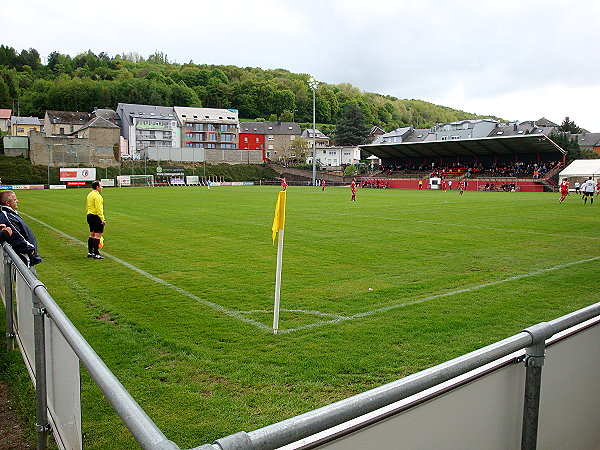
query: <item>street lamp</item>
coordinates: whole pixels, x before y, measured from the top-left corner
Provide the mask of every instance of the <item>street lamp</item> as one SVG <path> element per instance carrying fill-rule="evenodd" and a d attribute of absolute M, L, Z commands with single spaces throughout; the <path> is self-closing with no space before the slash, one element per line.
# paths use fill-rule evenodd
<path fill-rule="evenodd" d="M 312 90 L 313 94 L 313 147 L 312 170 L 312 183 L 314 187 L 316 184 L 316 99 L 315 95 L 317 86 L 318 86 L 318 82 L 312 76 L 308 82 L 309 85 Z"/>

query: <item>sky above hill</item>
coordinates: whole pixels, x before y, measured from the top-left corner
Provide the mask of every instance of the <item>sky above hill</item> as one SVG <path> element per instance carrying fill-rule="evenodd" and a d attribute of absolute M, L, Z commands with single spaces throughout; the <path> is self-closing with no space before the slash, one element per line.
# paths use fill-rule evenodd
<path fill-rule="evenodd" d="M 534 2 L 529 0 L 481 1 L 406 0 L 303 0 L 231 0 L 226 2 L 187 0 L 173 3 L 153 0 L 132 2 L 109 0 L 88 4 L 73 0 L 31 0 L 22 3 L 0 2 L 0 43 L 20 50 L 34 48 L 45 58 L 54 51 L 74 56 L 88 50 L 114 55 L 135 52 L 145 57 L 157 51 L 165 53 L 171 62 L 230 65 L 268 69 L 283 68 L 298 73 L 309 73 L 318 80 L 331 84 L 350 83 L 363 91 L 409 99 L 419 99 L 482 115 L 494 115 L 509 120 L 533 120 L 545 117 L 560 124 L 566 116 L 589 131 L 600 132 L 600 45 L 600 28 L 596 23 L 600 13 L 600 0 Z"/>

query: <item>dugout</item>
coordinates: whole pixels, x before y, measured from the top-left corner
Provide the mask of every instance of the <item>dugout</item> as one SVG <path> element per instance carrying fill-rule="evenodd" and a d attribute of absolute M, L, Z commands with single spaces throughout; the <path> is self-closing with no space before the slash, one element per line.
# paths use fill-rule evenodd
<path fill-rule="evenodd" d="M 436 165 L 480 165 L 487 166 L 504 164 L 516 162 L 535 163 L 565 162 L 566 152 L 548 137 L 542 134 L 530 134 L 515 136 L 503 136 L 482 138 L 413 142 L 371 144 L 359 146 L 360 148 L 380 158 L 383 166 L 416 165 L 423 165 L 427 166 Z"/>

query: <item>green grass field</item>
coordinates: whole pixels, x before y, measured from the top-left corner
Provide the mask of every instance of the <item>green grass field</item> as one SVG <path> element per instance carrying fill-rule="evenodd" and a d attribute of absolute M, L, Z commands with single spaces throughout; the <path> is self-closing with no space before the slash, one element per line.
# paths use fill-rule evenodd
<path fill-rule="evenodd" d="M 386 383 L 518 333 L 521 329 L 600 301 L 600 200 L 590 207 L 573 194 L 561 205 L 556 194 L 468 192 L 463 196 L 453 192 L 359 189 L 356 202 L 350 202 L 349 188 L 290 187 L 288 193 L 281 299 L 280 335 L 271 334 L 277 246 L 271 243 L 271 226 L 278 187 L 250 187 L 105 189 L 106 259 L 101 261 L 86 259 L 87 228 L 84 205 L 88 190 L 44 191 L 18 191 L 20 210 L 37 235 L 44 262 L 38 267 L 38 276 L 84 336 L 159 427 L 182 448 L 196 446 L 238 431 L 249 431 Z M 123 425 L 83 370 L 82 390 L 84 442 L 89 449 L 137 447 Z"/>

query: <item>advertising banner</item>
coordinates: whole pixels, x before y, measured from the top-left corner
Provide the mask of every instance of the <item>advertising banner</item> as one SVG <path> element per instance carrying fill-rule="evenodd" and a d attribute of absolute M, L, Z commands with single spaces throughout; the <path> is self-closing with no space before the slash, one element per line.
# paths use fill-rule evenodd
<path fill-rule="evenodd" d="M 49 189 L 66 189 L 66 185 L 51 185 L 50 184 Z"/>
<path fill-rule="evenodd" d="M 100 180 L 101 182 L 103 187 L 114 187 L 115 185 L 115 180 L 113 179 L 107 179 L 105 178 Z"/>
<path fill-rule="evenodd" d="M 60 168 L 60 181 L 94 181 L 96 176 L 96 168 Z"/>

